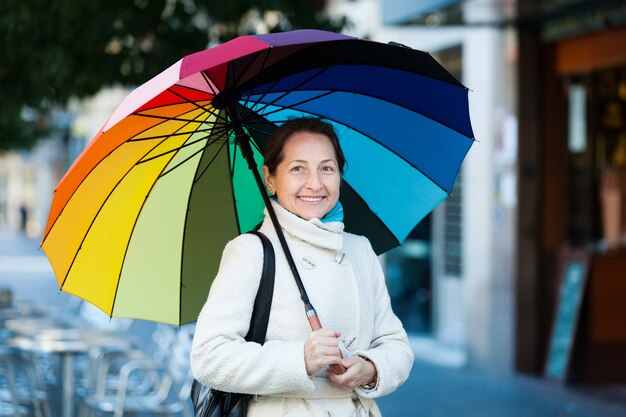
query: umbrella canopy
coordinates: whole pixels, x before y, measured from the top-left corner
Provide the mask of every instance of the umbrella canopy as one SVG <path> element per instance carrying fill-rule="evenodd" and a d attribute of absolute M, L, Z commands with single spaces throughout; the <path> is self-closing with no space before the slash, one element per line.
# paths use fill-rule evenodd
<path fill-rule="evenodd" d="M 263 219 L 263 199 L 240 151 L 233 123 L 249 136 L 257 171 L 263 164 L 262 152 L 271 132 L 289 118 L 304 116 L 323 118 L 335 127 L 347 160 L 340 200 L 344 206 L 346 231 L 367 236 L 379 254 L 401 243 L 418 222 L 449 195 L 461 163 L 473 142 L 466 89 L 428 54 L 396 44 L 384 44 L 321 31 L 306 30 L 265 35 L 243 36 L 213 48 L 187 56 L 128 95 L 56 187 L 42 246 L 52 265 L 61 289 L 91 302 L 112 317 L 130 317 L 179 324 L 195 321 L 206 297 L 226 242 L 258 224 Z"/>

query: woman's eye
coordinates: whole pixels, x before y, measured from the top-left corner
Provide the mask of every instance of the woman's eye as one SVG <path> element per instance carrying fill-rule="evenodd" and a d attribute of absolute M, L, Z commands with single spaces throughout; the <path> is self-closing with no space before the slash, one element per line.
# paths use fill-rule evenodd
<path fill-rule="evenodd" d="M 305 169 L 301 166 L 295 166 L 291 168 L 291 171 L 296 172 L 300 172 L 304 170 Z"/>
<path fill-rule="evenodd" d="M 323 166 L 322 169 L 322 171 L 327 172 L 333 172 L 334 170 L 335 169 L 331 166 Z"/>

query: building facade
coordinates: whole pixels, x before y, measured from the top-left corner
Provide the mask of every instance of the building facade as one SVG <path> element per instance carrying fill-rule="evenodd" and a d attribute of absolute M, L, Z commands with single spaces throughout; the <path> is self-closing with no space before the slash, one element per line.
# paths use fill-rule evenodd
<path fill-rule="evenodd" d="M 584 2 L 565 2 L 547 13 L 538 2 L 528 2 L 525 9 L 520 11 L 519 46 L 520 196 L 518 239 L 520 265 L 517 274 L 516 368 L 523 372 L 537 373 L 563 380 L 584 383 L 626 383 L 626 308 L 626 251 L 625 240 L 626 222 L 626 125 L 624 120 L 626 100 L 626 7 L 623 2 Z M 581 269 L 579 283 L 570 287 L 576 269 Z"/>
<path fill-rule="evenodd" d="M 458 191 L 431 215 L 427 237 L 430 289 L 430 337 L 435 348 L 456 347 L 466 354 L 469 366 L 494 373 L 522 372 L 564 381 L 604 383 L 626 382 L 626 309 L 622 301 L 626 298 L 626 129 L 626 5 L 621 1 L 438 1 L 373 0 L 341 3 L 356 22 L 350 33 L 384 42 L 393 41 L 430 52 L 468 87 L 472 121 L 477 141 L 468 155 L 457 182 Z M 409 240 L 405 257 L 426 252 Z M 414 310 L 424 309 L 414 302 Z"/>
<path fill-rule="evenodd" d="M 402 262 L 410 267 L 405 269 L 406 280 L 427 281 L 412 302 L 413 311 L 426 311 L 424 319 L 430 319 L 429 331 L 417 334 L 429 339 L 431 350 L 453 352 L 452 358 L 464 358 L 468 366 L 494 373 L 509 373 L 514 368 L 514 298 L 516 258 L 515 235 L 517 196 L 517 132 L 515 74 L 517 54 L 515 31 L 491 24 L 462 25 L 436 23 L 436 18 L 430 18 L 428 24 L 415 21 L 443 6 L 441 2 L 414 2 L 409 7 L 401 1 L 345 2 L 343 11 L 357 22 L 348 33 L 382 42 L 395 41 L 416 49 L 428 51 L 469 89 L 471 119 L 477 141 L 466 158 L 452 194 L 426 221 L 427 233 L 421 232 L 419 237 L 411 236 L 398 251 L 401 255 L 390 254 L 386 256 L 387 274 L 396 272 L 392 262 Z M 465 14 L 476 22 L 493 19 L 493 10 L 484 8 L 479 14 L 470 8 Z M 417 256 L 426 256 L 430 262 L 428 272 L 418 268 Z M 367 4 L 371 9 L 362 17 L 358 17 Z M 372 22 L 371 16 L 379 16 L 378 22 Z M 401 306 L 401 311 L 412 307 Z"/>

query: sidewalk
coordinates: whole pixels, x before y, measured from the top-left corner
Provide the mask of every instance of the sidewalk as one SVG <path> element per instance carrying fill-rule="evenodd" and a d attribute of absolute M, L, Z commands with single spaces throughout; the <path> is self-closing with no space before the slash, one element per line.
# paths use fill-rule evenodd
<path fill-rule="evenodd" d="M 43 251 L 39 246 L 39 240 L 30 238 L 23 233 L 0 230 L 0 287 L 9 287 L 13 294 L 13 299 L 18 301 L 25 300 L 32 304 L 49 308 L 62 308 L 75 297 L 60 291 L 52 269 Z"/>
<path fill-rule="evenodd" d="M 409 380 L 394 393 L 379 400 L 378 403 L 384 417 L 479 417 L 559 417 L 563 416 L 580 417 L 626 417 L 626 404 L 600 400 L 573 389 L 555 385 L 543 380 L 520 376 L 505 378 L 492 378 L 460 369 L 442 367 L 416 359 Z"/>

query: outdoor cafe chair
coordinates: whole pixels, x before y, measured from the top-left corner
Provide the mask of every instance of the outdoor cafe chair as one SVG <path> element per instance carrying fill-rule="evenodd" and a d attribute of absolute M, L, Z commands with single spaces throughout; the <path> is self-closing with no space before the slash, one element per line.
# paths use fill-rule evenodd
<path fill-rule="evenodd" d="M 188 360 L 193 329 L 157 324 L 152 336 L 152 343 L 143 350 L 137 349 L 124 352 L 91 352 L 92 363 L 91 368 L 94 373 L 90 377 L 92 385 L 82 398 L 80 412 L 80 416 L 107 415 L 111 414 L 115 417 L 136 413 L 145 413 L 167 415 L 190 415 L 189 394 L 192 380 Z"/>
<path fill-rule="evenodd" d="M 24 406 L 20 405 L 14 379 L 12 373 L 5 368 L 4 364 L 0 364 L 0 416 L 8 416 L 15 417 L 28 416 L 28 409 Z"/>
<path fill-rule="evenodd" d="M 4 372 L 10 374 L 11 380 L 4 379 L 8 389 L 4 394 L 10 393 L 19 406 L 28 410 L 30 415 L 37 417 L 50 417 L 51 413 L 49 401 L 49 396 L 46 383 L 41 372 L 40 360 L 35 352 L 25 351 L 19 349 L 3 346 L 0 350 L 0 366 Z"/>
<path fill-rule="evenodd" d="M 120 370 L 119 385 L 115 391 L 106 395 L 102 392 L 98 392 L 85 398 L 85 406 L 82 410 L 88 412 L 82 416 L 103 415 L 112 415 L 112 417 L 122 417 L 131 414 L 156 414 L 174 417 L 180 415 L 190 416 L 188 409 L 189 391 L 184 394 L 180 384 L 175 381 L 167 365 L 157 363 L 152 360 L 133 360 L 124 364 Z M 151 384 L 139 393 L 128 389 L 132 374 L 148 371 L 157 378 L 149 378 Z"/>
<path fill-rule="evenodd" d="M 171 347 L 170 337 L 166 337 L 161 333 L 171 333 L 169 326 L 153 323 L 149 323 L 157 328 L 151 332 L 151 343 L 142 345 L 136 340 L 132 341 L 131 347 L 100 346 L 90 349 L 87 356 L 87 361 L 81 381 L 77 390 L 79 395 L 83 398 L 96 392 L 103 394 L 116 390 L 118 386 L 121 366 L 132 360 L 155 360 L 159 363 L 165 361 L 165 356 Z M 133 380 L 129 381 L 129 389 L 141 391 L 142 375 L 133 375 Z M 132 325 L 125 334 L 129 337 L 133 337 Z"/>

